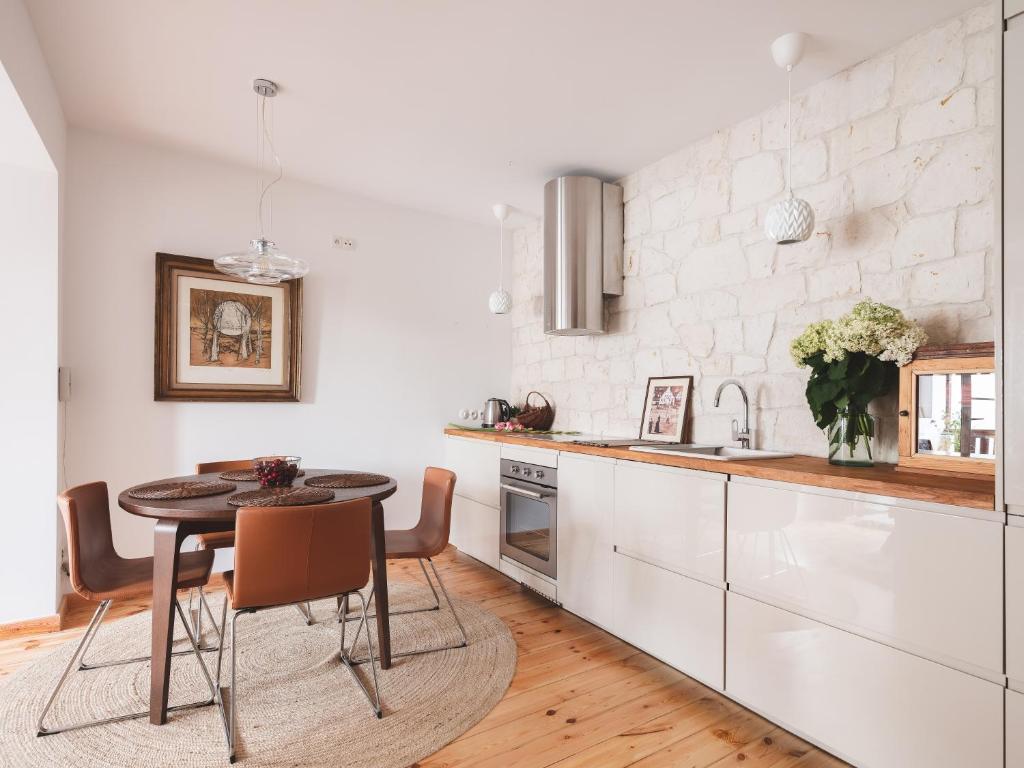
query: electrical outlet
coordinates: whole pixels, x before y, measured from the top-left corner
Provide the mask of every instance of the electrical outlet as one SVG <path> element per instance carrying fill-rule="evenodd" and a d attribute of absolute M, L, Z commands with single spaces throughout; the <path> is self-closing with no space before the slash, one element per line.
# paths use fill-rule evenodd
<path fill-rule="evenodd" d="M 355 239 L 345 236 L 334 236 L 332 243 L 332 247 L 344 250 L 355 250 L 357 246 Z"/>

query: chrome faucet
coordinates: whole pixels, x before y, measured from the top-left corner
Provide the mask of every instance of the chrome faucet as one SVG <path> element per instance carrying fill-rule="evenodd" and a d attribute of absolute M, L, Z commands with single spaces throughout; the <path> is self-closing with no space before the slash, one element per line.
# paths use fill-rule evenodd
<path fill-rule="evenodd" d="M 751 433 L 749 423 L 749 402 L 747 394 L 740 382 L 736 379 L 727 379 L 720 384 L 716 391 L 714 399 L 714 407 L 719 407 L 720 400 L 723 390 L 730 385 L 734 385 L 739 391 L 742 397 L 744 410 L 743 417 L 743 427 L 741 432 L 738 426 L 737 419 L 732 419 L 732 439 L 739 442 L 741 447 L 746 449 L 750 448 L 751 438 Z"/>

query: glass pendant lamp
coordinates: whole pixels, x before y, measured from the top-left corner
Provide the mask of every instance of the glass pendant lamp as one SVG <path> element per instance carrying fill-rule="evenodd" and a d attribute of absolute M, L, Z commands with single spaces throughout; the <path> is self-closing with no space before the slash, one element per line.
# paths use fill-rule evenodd
<path fill-rule="evenodd" d="M 283 167 L 276 152 L 266 118 L 267 99 L 277 95 L 277 84 L 264 78 L 253 81 L 253 89 L 257 96 L 257 172 L 258 178 L 257 237 L 251 240 L 247 250 L 226 254 L 214 259 L 214 265 L 220 271 L 256 284 L 277 284 L 283 281 L 301 278 L 310 270 L 304 261 L 289 256 L 278 249 L 276 243 L 267 236 L 264 227 L 264 206 L 270 204 L 269 190 L 283 177 Z M 264 181 L 264 158 L 268 150 L 277 168 L 277 174 L 268 184 Z"/>

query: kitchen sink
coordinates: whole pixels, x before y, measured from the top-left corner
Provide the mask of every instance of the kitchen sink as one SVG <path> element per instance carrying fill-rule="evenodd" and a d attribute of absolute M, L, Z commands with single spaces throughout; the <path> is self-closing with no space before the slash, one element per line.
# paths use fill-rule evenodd
<path fill-rule="evenodd" d="M 714 446 L 690 444 L 660 447 L 634 446 L 628 450 L 649 453 L 685 456 L 721 461 L 761 460 L 793 457 L 792 453 L 727 446 Z"/>

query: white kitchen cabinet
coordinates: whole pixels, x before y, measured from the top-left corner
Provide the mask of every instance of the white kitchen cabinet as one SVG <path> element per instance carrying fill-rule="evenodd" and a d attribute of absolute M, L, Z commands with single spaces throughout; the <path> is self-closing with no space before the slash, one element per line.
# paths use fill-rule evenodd
<path fill-rule="evenodd" d="M 996 679 L 1003 671 L 1003 523 L 862 500 L 858 497 L 831 495 L 734 479 L 728 487 L 728 580 L 731 590 L 858 632 L 964 670 Z"/>
<path fill-rule="evenodd" d="M 557 548 L 558 595 L 565 609 L 605 628 L 612 625 L 612 537 L 615 461 L 611 459 L 563 452 L 559 457 L 558 476 Z"/>
<path fill-rule="evenodd" d="M 1003 690 L 1002 686 L 730 592 L 727 599 L 726 693 L 788 729 L 807 736 L 855 765 L 876 768 L 998 768 L 1003 765 Z"/>
<path fill-rule="evenodd" d="M 724 635 L 724 590 L 618 553 L 614 553 L 612 577 L 614 601 L 613 632 L 619 637 L 676 668 L 718 690 L 723 689 Z"/>
<path fill-rule="evenodd" d="M 649 563 L 720 586 L 725 585 L 725 475 L 620 460 L 615 467 L 614 544 L 618 551 Z"/>
<path fill-rule="evenodd" d="M 1006 741 L 1005 764 L 1006 768 L 1024 768 L 1024 694 L 1011 690 L 1007 690 L 1005 702 L 1005 727 Z"/>
<path fill-rule="evenodd" d="M 1024 325 L 1024 216 L 1020 215 L 1024 207 L 1024 13 L 1020 3 L 1005 5 L 1008 16 L 1003 33 L 1002 154 L 1002 302 L 1002 385 L 1008 394 L 1014 392 L 1024 380 L 1024 335 L 1020 330 Z M 1024 472 L 1019 471 L 1024 464 L 1024 400 L 1014 395 L 1002 399 L 1003 427 L 999 434 L 1003 471 L 1001 475 L 1004 499 L 1009 512 L 1024 516 Z"/>
<path fill-rule="evenodd" d="M 457 474 L 455 494 L 495 508 L 499 507 L 500 444 L 496 442 L 450 436 L 446 436 L 446 467 Z"/>
<path fill-rule="evenodd" d="M 499 541 L 500 513 L 498 509 L 455 494 L 453 498 L 450 541 L 457 549 L 496 569 L 499 565 Z"/>
<path fill-rule="evenodd" d="M 1024 693 L 1024 527 L 1019 527 L 1011 517 L 1011 524 L 1005 528 L 1005 573 L 1006 595 L 1005 607 L 1006 649 L 1006 674 L 1009 679 L 1009 686 Z"/>

